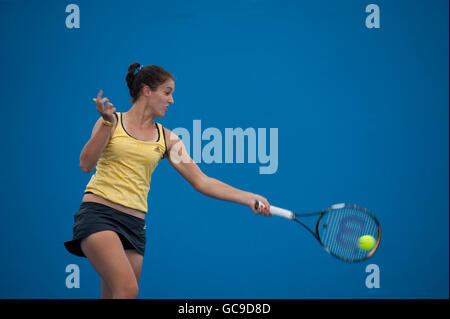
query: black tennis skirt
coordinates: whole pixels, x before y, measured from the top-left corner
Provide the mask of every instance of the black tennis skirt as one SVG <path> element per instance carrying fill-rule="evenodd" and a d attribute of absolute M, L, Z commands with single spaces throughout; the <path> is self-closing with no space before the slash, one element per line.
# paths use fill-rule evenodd
<path fill-rule="evenodd" d="M 136 249 L 139 254 L 144 255 L 146 240 L 146 233 L 145 220 L 123 212 L 102 204 L 93 202 L 83 202 L 80 206 L 79 211 L 74 215 L 73 238 L 72 240 L 64 242 L 66 249 L 73 254 L 82 257 L 86 257 L 81 249 L 80 243 L 82 239 L 94 233 L 102 231 L 109 230 L 116 232 L 119 236 L 123 245 L 124 249 Z"/>

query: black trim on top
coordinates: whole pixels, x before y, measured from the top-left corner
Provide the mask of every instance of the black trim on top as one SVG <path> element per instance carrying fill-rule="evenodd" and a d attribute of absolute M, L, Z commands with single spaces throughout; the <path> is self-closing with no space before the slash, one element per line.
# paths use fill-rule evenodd
<path fill-rule="evenodd" d="M 166 158 L 167 156 L 168 151 L 167 146 L 165 134 L 164 129 L 164 128 L 161 124 L 164 139 L 165 151 L 164 155 L 163 153 L 163 158 Z"/>
<path fill-rule="evenodd" d="M 156 142 L 159 142 L 160 140 L 160 133 L 159 128 L 156 122 L 155 121 L 155 125 L 158 132 L 158 138 Z"/>
<path fill-rule="evenodd" d="M 156 142 L 159 142 L 161 137 L 160 135 L 160 131 L 158 126 L 156 122 L 155 121 L 155 125 L 157 129 L 158 133 L 158 138 Z"/>
<path fill-rule="evenodd" d="M 124 127 L 123 122 L 123 115 L 124 114 L 120 113 L 120 119 L 121 125 L 125 133 L 130 137 L 138 141 L 149 143 L 158 143 L 160 140 L 160 134 L 158 126 L 156 122 L 154 122 L 155 124 L 155 126 L 158 132 L 158 137 L 157 141 L 153 142 L 145 141 L 140 140 L 135 138 L 128 133 Z"/>

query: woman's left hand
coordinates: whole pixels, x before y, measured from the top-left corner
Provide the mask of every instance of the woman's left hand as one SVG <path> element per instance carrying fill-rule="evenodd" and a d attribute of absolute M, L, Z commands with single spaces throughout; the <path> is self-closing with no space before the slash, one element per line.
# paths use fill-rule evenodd
<path fill-rule="evenodd" d="M 270 212 L 270 205 L 266 198 L 256 194 L 253 194 L 252 198 L 251 198 L 249 206 L 255 214 L 260 214 L 264 216 L 270 216 L 271 218 L 272 214 Z M 259 205 L 257 209 L 254 207 L 258 200 L 259 201 L 264 205 Z"/>

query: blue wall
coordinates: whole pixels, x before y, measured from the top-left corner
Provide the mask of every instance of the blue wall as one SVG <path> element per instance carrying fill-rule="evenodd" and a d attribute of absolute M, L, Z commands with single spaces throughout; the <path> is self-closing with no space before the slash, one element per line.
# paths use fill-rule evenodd
<path fill-rule="evenodd" d="M 79 155 L 98 117 L 93 100 L 100 88 L 120 112 L 131 108 L 125 77 L 128 65 L 133 62 L 161 65 L 176 76 L 175 103 L 160 122 L 170 129 L 185 128 L 192 133 L 194 120 L 201 120 L 203 130 L 211 126 L 224 133 L 226 128 L 267 128 L 278 128 L 278 166 L 275 174 L 259 174 L 260 162 L 198 164 L 206 174 L 238 188 L 266 196 L 272 204 L 301 212 L 315 211 L 340 202 L 352 202 L 368 208 L 379 218 L 383 231 L 380 249 L 370 261 L 347 265 L 325 253 L 307 231 L 284 219 L 255 216 L 247 207 L 206 197 L 196 191 L 164 160 L 154 173 L 149 198 L 146 253 L 140 285 L 140 298 L 449 298 L 449 186 L 448 1 L 362 1 L 356 0 L 284 1 L 255 0 L 233 1 L 75 1 L 80 10 L 80 28 L 66 28 L 66 1 L 10 1 L 0 0 L 2 148 L 2 197 L 0 298 L 99 298 L 101 280 L 86 259 L 68 254 L 62 243 L 72 237 L 73 218 L 91 175 L 79 170 Z M 367 29 L 365 7 L 374 2 L 380 7 L 380 29 Z M 78 264 L 81 274 L 80 288 L 67 289 L 65 268 L 70 264 Z M 376 263 L 380 270 L 380 288 L 366 288 L 367 265 Z"/>

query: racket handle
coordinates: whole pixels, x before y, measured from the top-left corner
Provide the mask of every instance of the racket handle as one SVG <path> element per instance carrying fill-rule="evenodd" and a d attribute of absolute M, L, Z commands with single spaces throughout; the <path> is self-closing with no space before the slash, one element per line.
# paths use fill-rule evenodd
<path fill-rule="evenodd" d="M 289 219 L 295 219 L 295 217 L 294 213 L 288 210 L 284 209 L 274 206 L 270 206 L 270 212 L 274 215 L 275 215 Z M 258 208 L 260 205 L 264 207 L 265 206 L 262 202 L 258 201 L 257 201 L 255 205 L 255 209 L 259 209 Z"/>

